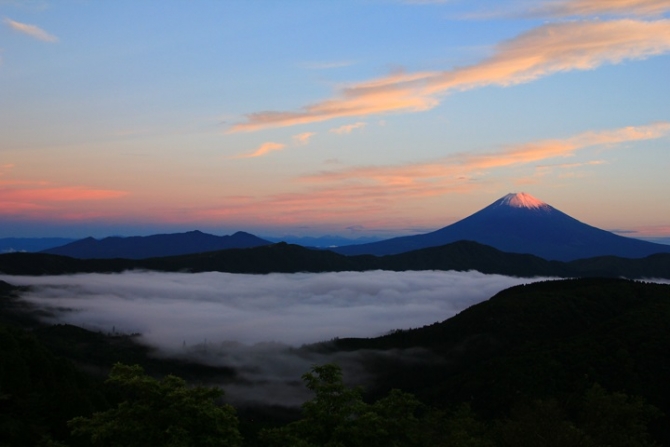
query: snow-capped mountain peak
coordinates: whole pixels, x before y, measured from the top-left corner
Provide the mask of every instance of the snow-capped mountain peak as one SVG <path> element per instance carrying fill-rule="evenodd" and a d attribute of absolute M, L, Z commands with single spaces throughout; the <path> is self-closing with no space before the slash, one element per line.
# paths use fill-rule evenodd
<path fill-rule="evenodd" d="M 518 208 L 539 209 L 544 208 L 549 206 L 544 202 L 536 198 L 529 194 L 522 192 L 518 193 L 512 193 L 508 194 L 501 199 L 500 200 L 500 205 L 506 205 L 512 207 Z"/>

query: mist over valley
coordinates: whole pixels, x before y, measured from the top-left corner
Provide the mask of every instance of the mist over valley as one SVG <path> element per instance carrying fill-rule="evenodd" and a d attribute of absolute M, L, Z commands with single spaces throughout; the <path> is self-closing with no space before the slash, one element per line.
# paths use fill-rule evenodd
<path fill-rule="evenodd" d="M 245 387 L 247 400 L 249 388 L 270 381 L 273 391 L 264 398 L 273 401 L 272 395 L 286 404 L 289 391 L 280 387 L 279 382 L 296 389 L 295 382 L 311 365 L 336 360 L 327 356 L 295 351 L 300 345 L 319 342 L 338 337 L 376 337 L 393 330 L 419 327 L 444 320 L 508 287 L 539 280 L 469 272 L 439 271 L 399 272 L 380 271 L 249 275 L 212 272 L 187 274 L 133 271 L 116 274 L 85 274 L 35 277 L 1 275 L 0 279 L 14 285 L 31 287 L 20 298 L 43 311 L 47 322 L 54 324 L 66 323 L 105 333 L 141 333 L 140 341 L 158 349 L 157 355 L 183 357 L 207 364 L 235 368 L 249 384 Z M 339 361 L 349 370 L 360 369 L 355 358 L 340 355 Z M 240 391 L 238 399 L 246 395 Z"/>

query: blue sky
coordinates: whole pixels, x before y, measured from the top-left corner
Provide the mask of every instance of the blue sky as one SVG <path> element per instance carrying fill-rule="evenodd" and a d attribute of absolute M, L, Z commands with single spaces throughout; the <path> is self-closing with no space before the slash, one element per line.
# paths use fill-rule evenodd
<path fill-rule="evenodd" d="M 88 2 L 84 1 L 0 1 L 0 237 L 129 235 L 197 229 L 223 235 L 240 229 L 267 236 L 284 234 L 361 236 L 409 234 L 440 228 L 472 213 L 510 192 L 524 191 L 588 224 L 637 236 L 670 236 L 670 151 L 670 82 L 670 0 L 444 1 L 379 1 Z"/>

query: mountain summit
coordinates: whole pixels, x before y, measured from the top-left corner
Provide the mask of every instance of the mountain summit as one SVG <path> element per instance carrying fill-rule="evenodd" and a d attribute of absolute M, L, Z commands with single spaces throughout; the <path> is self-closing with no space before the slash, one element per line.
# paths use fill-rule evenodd
<path fill-rule="evenodd" d="M 536 209 L 551 208 L 547 204 L 536 198 L 526 193 L 523 192 L 519 193 L 512 193 L 508 194 L 493 204 L 497 204 L 501 206 L 509 206 L 517 208 L 523 208 Z"/>
<path fill-rule="evenodd" d="M 533 254 L 548 260 L 569 261 L 584 258 L 612 255 L 627 258 L 639 258 L 662 252 L 670 252 L 670 246 L 620 236 L 581 222 L 558 210 L 529 194 L 521 192 L 506 195 L 474 214 L 453 224 L 433 232 L 419 235 L 400 237 L 372 243 L 339 247 L 332 250 L 347 255 L 371 254 L 378 255 L 396 254 L 418 249 L 443 245 L 461 240 L 469 240 L 491 246 L 505 252 Z"/>

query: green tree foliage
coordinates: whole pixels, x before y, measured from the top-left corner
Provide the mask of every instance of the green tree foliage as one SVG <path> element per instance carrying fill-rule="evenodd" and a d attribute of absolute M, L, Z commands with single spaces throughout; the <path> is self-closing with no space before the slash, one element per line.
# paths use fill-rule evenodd
<path fill-rule="evenodd" d="M 419 422 L 415 414 L 420 404 L 412 395 L 395 390 L 373 404 L 364 403 L 361 388 L 349 388 L 343 382 L 341 369 L 333 363 L 315 367 L 310 371 L 302 376 L 307 388 L 315 394 L 314 399 L 305 403 L 302 408 L 303 418 L 284 427 L 267 430 L 261 433 L 261 439 L 270 446 L 321 447 L 350 447 L 363 446 L 368 447 L 383 446 L 387 447 L 419 445 Z"/>
<path fill-rule="evenodd" d="M 302 406 L 302 419 L 282 427 L 265 430 L 261 434 L 261 441 L 272 447 L 353 447 L 362 446 L 501 447 L 653 447 L 657 446 L 648 433 L 648 422 L 660 416 L 660 412 L 640 398 L 628 396 L 622 393 L 609 393 L 598 384 L 567 402 L 560 402 L 553 398 L 525 401 L 515 405 L 504 419 L 481 422 L 468 404 L 461 405 L 451 412 L 422 406 L 412 395 L 396 390 L 372 404 L 364 402 L 360 388 L 350 388 L 343 383 L 341 370 L 337 365 L 329 364 L 316 367 L 302 376 L 307 388 L 314 393 L 314 398 Z"/>
<path fill-rule="evenodd" d="M 117 363 L 111 371 L 107 384 L 115 389 L 121 398 L 119 403 L 116 407 L 103 412 L 94 413 L 91 417 L 76 417 L 69 422 L 73 434 L 89 438 L 93 446 L 116 447 L 139 447 L 154 446 L 177 447 L 200 446 L 214 447 L 223 446 L 239 446 L 241 442 L 235 410 L 230 405 L 220 405 L 215 402 L 224 394 L 220 389 L 199 386 L 190 388 L 183 379 L 170 375 L 158 380 L 146 375 L 140 366 L 129 366 Z"/>

